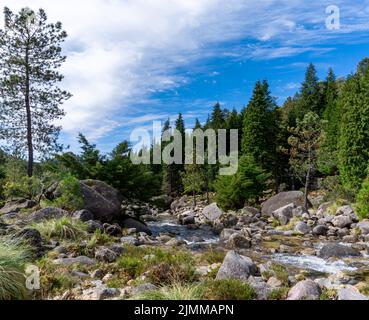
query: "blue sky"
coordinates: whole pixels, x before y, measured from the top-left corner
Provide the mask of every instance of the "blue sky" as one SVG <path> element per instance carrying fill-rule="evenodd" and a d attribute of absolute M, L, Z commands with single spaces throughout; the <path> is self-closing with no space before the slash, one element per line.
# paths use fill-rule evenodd
<path fill-rule="evenodd" d="M 343 76 L 355 70 L 357 63 L 369 53 L 369 0 L 348 1 L 344 0 L 321 1 L 285 0 L 59 0 L 4 0 L 0 3 L 16 10 L 25 6 L 45 9 L 51 21 L 61 21 L 69 35 L 64 50 L 68 57 L 62 71 L 65 75 L 64 85 L 74 96 L 64 105 L 67 115 L 61 122 L 63 129 L 61 141 L 77 151 L 76 136 L 80 131 L 107 153 L 119 142 L 129 138 L 130 132 L 137 127 L 149 127 L 153 120 L 164 120 L 169 117 L 174 120 L 178 112 L 182 112 L 188 125 L 192 125 L 197 117 L 204 122 L 215 102 L 219 101 L 224 107 L 240 109 L 247 104 L 256 79 L 267 79 L 270 83 L 272 93 L 280 103 L 298 90 L 308 63 L 312 62 L 316 65 L 320 79 L 324 78 L 329 67 L 333 68 L 338 76 Z M 340 10 L 340 28 L 336 30 L 326 29 L 326 7 L 335 4 Z"/>

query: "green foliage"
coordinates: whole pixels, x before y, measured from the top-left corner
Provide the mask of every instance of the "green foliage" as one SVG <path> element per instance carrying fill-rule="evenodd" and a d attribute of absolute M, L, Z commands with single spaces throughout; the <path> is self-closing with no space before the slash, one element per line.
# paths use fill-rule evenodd
<path fill-rule="evenodd" d="M 259 80 L 255 86 L 253 95 L 244 113 L 244 122 L 243 131 L 242 150 L 243 154 L 252 155 L 257 163 L 263 164 L 263 169 L 270 169 L 271 165 L 270 160 L 276 151 L 276 147 L 274 143 L 275 139 L 272 133 L 275 128 L 276 124 L 274 120 L 273 113 L 276 106 L 275 102 L 270 95 L 268 82 L 264 81 L 262 84 Z"/>
<path fill-rule="evenodd" d="M 352 191 L 347 189 L 341 184 L 340 178 L 337 174 L 337 176 L 329 176 L 323 179 L 322 184 L 321 182 L 321 187 L 326 193 L 324 197 L 324 201 L 328 202 L 329 201 L 335 201 L 338 199 L 343 199 L 347 200 L 347 202 L 351 203 L 355 201 L 355 196 L 356 196 Z"/>
<path fill-rule="evenodd" d="M 233 279 L 229 280 L 208 280 L 201 284 L 202 292 L 202 298 L 208 300 L 253 300 L 257 298 L 256 292 L 248 283 L 244 283 L 238 280 Z"/>
<path fill-rule="evenodd" d="M 360 190 L 357 196 L 356 209 L 356 211 L 360 218 L 364 219 L 369 217 L 369 177 L 364 180 L 364 181 Z"/>
<path fill-rule="evenodd" d="M 132 278 L 136 278 L 145 272 L 145 273 L 152 283 L 160 285 L 176 282 L 189 282 L 195 279 L 194 261 L 191 254 L 185 251 L 179 251 L 173 252 L 164 250 L 157 248 L 139 248 L 128 246 L 127 249 L 128 252 L 117 260 L 117 266 L 125 272 Z"/>
<path fill-rule="evenodd" d="M 336 300 L 337 298 L 337 291 L 334 289 L 328 289 L 324 288 L 322 291 L 322 292 L 319 299 L 322 300 Z"/>
<path fill-rule="evenodd" d="M 25 278 L 24 274 L 26 265 L 30 258 L 30 252 L 28 247 L 18 240 L 16 240 L 4 237 L 0 237 L 0 300 L 8 300 L 23 299 L 27 297 L 27 292 L 25 286 Z"/>
<path fill-rule="evenodd" d="M 325 84 L 324 95 L 325 109 L 323 115 L 323 119 L 326 121 L 324 125 L 324 136 L 323 136 L 321 149 L 319 152 L 319 170 L 324 173 L 331 174 L 335 172 L 338 164 L 337 159 L 337 147 L 341 117 L 341 108 L 338 99 L 338 86 L 336 82 L 336 78 L 332 69 L 330 69 Z"/>
<path fill-rule="evenodd" d="M 322 92 L 317 74 L 314 64 L 310 64 L 306 70 L 305 79 L 302 85 L 299 95 L 298 106 L 298 110 L 299 110 L 297 119 L 303 119 L 305 115 L 309 112 L 313 112 L 321 116 L 324 110 L 324 102 Z"/>
<path fill-rule="evenodd" d="M 114 148 L 108 157 L 101 156 L 95 145 L 90 144 L 86 138 L 80 134 L 79 141 L 81 144 L 82 153 L 78 156 L 72 153 L 66 153 L 56 157 L 57 163 L 55 170 L 62 171 L 66 170 L 72 175 L 79 179 L 95 179 L 104 181 L 113 187 L 121 191 L 125 196 L 143 200 L 147 200 L 158 193 L 160 189 L 160 174 L 154 174 L 149 165 L 142 164 L 136 165 L 131 162 L 130 155 L 131 149 L 127 141 L 122 142 Z"/>
<path fill-rule="evenodd" d="M 196 284 L 186 284 L 176 283 L 169 286 L 162 287 L 158 290 L 148 291 L 141 294 L 132 298 L 138 300 L 202 300 L 202 291 L 200 285 Z"/>
<path fill-rule="evenodd" d="M 308 112 L 301 121 L 298 118 L 296 128 L 291 128 L 290 130 L 292 134 L 288 140 L 291 147 L 290 152 L 290 165 L 295 175 L 305 187 L 304 196 L 305 200 L 304 203 L 304 207 L 307 208 L 307 197 L 312 177 L 317 169 L 318 153 L 321 141 L 321 133 L 323 124 L 318 115 L 312 112 Z"/>
<path fill-rule="evenodd" d="M 159 289 L 147 292 L 132 298 L 139 300 L 253 300 L 257 297 L 255 292 L 249 284 L 240 282 L 239 280 L 208 280 L 199 284 L 196 283 L 192 284 L 175 283 L 169 286 L 165 286 Z"/>
<path fill-rule="evenodd" d="M 71 289 L 79 282 L 78 278 L 71 275 L 72 268 L 75 268 L 75 266 L 59 266 L 53 263 L 50 259 L 46 258 L 42 258 L 37 263 L 40 270 L 40 291 L 37 292 L 37 298 L 44 299 L 48 299 L 53 296 L 63 294 L 67 290 Z"/>
<path fill-rule="evenodd" d="M 88 243 L 88 248 L 93 248 L 99 245 L 104 245 L 111 244 L 114 240 L 112 237 L 103 231 L 97 228 Z"/>
<path fill-rule="evenodd" d="M 7 199 L 10 199 L 19 197 L 29 199 L 36 199 L 41 193 L 43 189 L 42 183 L 39 178 L 34 177 L 22 176 L 19 180 L 15 181 L 6 181 L 4 189 L 4 194 Z"/>
<path fill-rule="evenodd" d="M 287 287 L 280 287 L 282 288 L 277 288 L 272 290 L 268 295 L 268 300 L 285 300 L 287 297 L 289 290 L 289 288 Z"/>
<path fill-rule="evenodd" d="M 49 203 L 46 201 L 47 206 L 52 206 L 64 209 L 70 211 L 75 211 L 79 210 L 83 208 L 84 204 L 80 188 L 79 180 L 73 176 L 68 173 L 59 183 L 57 193 L 61 195 L 59 196 Z"/>
<path fill-rule="evenodd" d="M 358 72 L 347 80 L 340 98 L 343 110 L 343 114 L 340 125 L 341 129 L 338 144 L 338 149 L 339 169 L 342 182 L 345 188 L 352 190 L 356 192 L 360 189 L 362 182 L 365 178 L 367 173 L 366 171 L 369 160 L 369 68 L 364 69 L 359 67 Z"/>
<path fill-rule="evenodd" d="M 64 218 L 48 220 L 38 223 L 33 224 L 32 227 L 39 231 L 44 238 L 48 240 L 52 239 L 52 238 L 60 240 L 76 240 L 83 237 L 87 235 L 87 225 L 82 222 L 78 220 L 74 220 L 68 217 L 62 217 Z"/>
<path fill-rule="evenodd" d="M 211 249 L 207 251 L 202 254 L 202 260 L 203 260 L 210 264 L 218 263 L 222 263 L 225 257 L 226 253 L 224 251 L 214 250 L 212 247 Z"/>
<path fill-rule="evenodd" d="M 0 109 L 1 119 L 0 134 L 1 138 L 7 141 L 9 146 L 23 155 L 28 152 L 28 176 L 33 176 L 33 152 L 37 151 L 43 156 L 60 150 L 57 140 L 61 128 L 54 123 L 64 116 L 64 112 L 60 107 L 64 101 L 72 97 L 69 93 L 59 88 L 58 84 L 62 81 L 63 77 L 58 71 L 66 58 L 62 53 L 62 45 L 68 34 L 62 30 L 62 24 L 58 22 L 54 24 L 48 22 L 46 12 L 41 9 L 36 12 L 28 8 L 23 8 L 15 15 L 9 8 L 4 7 L 4 19 L 5 23 L 4 30 L 0 30 L 0 46 L 1 56 L 0 65 L 1 81 L 0 86 L 2 91 Z"/>
<path fill-rule="evenodd" d="M 286 268 L 283 266 L 279 264 L 273 263 L 268 270 L 267 270 L 262 273 L 262 277 L 267 280 L 269 280 L 269 278 L 274 277 L 278 279 L 280 281 L 286 286 L 287 286 L 289 282 L 288 280 L 289 274 Z"/>
<path fill-rule="evenodd" d="M 245 202 L 257 202 L 262 195 L 267 186 L 266 182 L 269 176 L 265 172 L 254 160 L 251 156 L 242 156 L 239 162 L 238 172 L 233 176 L 220 176 L 216 183 L 216 201 L 224 210 L 244 208 Z"/>

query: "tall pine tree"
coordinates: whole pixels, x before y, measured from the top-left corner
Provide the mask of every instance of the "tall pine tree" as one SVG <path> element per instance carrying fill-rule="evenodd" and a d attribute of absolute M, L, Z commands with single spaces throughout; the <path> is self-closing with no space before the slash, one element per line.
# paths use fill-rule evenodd
<path fill-rule="evenodd" d="M 59 106 L 72 95 L 62 90 L 57 85 L 64 78 L 58 71 L 66 57 L 61 54 L 61 46 L 67 36 L 66 32 L 62 30 L 62 23 L 48 24 L 46 13 L 41 8 L 37 13 L 27 8 L 22 9 L 18 14 L 14 14 L 10 9 L 4 8 L 5 20 L 5 29 L 0 31 L 0 112 L 1 116 L 0 139 L 6 139 L 16 149 L 28 154 L 28 176 L 33 176 L 34 151 L 38 151 L 41 156 L 58 149 L 57 138 L 61 128 L 53 124 L 65 114 Z"/>
<path fill-rule="evenodd" d="M 244 113 L 244 119 L 242 145 L 242 153 L 253 157 L 258 164 L 269 173 L 274 173 L 277 161 L 277 148 L 275 136 L 277 129 L 277 120 L 275 112 L 276 104 L 269 91 L 269 86 L 267 81 L 262 82 L 258 81 L 255 86 L 252 97 Z M 273 175 L 278 185 L 276 174 Z"/>
<path fill-rule="evenodd" d="M 369 161 L 369 63 L 369 59 L 365 59 L 360 63 L 356 73 L 348 78 L 342 92 L 340 98 L 342 105 L 342 117 L 340 135 L 338 143 L 338 155 L 340 176 L 343 184 L 346 188 L 356 192 L 360 187 L 367 174 L 367 169 Z"/>

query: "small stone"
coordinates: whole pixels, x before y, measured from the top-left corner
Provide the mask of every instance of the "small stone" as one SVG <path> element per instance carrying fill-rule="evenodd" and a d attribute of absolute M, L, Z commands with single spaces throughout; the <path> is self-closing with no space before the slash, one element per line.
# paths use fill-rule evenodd
<path fill-rule="evenodd" d="M 134 296 L 139 295 L 145 292 L 152 291 L 153 291 L 157 289 L 157 286 L 154 285 L 150 283 L 144 283 L 146 284 L 141 284 L 137 286 L 132 289 L 131 294 Z"/>
<path fill-rule="evenodd" d="M 339 215 L 341 216 L 336 216 L 332 221 L 332 222 L 335 227 L 342 228 L 348 227 L 353 223 L 351 218 L 349 216 L 343 215 Z"/>
<path fill-rule="evenodd" d="M 274 277 L 270 277 L 267 282 L 267 285 L 273 289 L 279 288 L 283 286 L 283 283 L 278 279 Z"/>
<path fill-rule="evenodd" d="M 326 235 L 328 231 L 328 227 L 327 227 L 324 225 L 320 225 L 316 226 L 313 230 L 313 234 L 317 236 Z"/>
<path fill-rule="evenodd" d="M 91 233 L 93 233 L 98 230 L 103 231 L 103 226 L 101 222 L 99 221 L 91 220 L 86 222 L 88 232 Z"/>
<path fill-rule="evenodd" d="M 103 270 L 99 269 L 94 270 L 91 274 L 91 277 L 97 279 L 102 279 L 104 275 L 104 274 Z"/>
<path fill-rule="evenodd" d="M 120 226 L 116 225 L 104 225 L 105 232 L 109 235 L 112 236 L 120 236 L 122 234 L 122 230 Z"/>
<path fill-rule="evenodd" d="M 137 238 L 130 236 L 125 236 L 127 237 L 123 237 L 120 239 L 121 243 L 125 244 L 129 244 L 135 246 L 139 245 L 138 244 L 138 242 Z"/>
<path fill-rule="evenodd" d="M 236 233 L 234 234 L 232 234 L 226 244 L 226 247 L 229 249 L 236 249 L 238 248 L 243 249 L 247 249 L 251 247 L 251 241 L 245 237 L 240 234 Z"/>
<path fill-rule="evenodd" d="M 96 261 L 85 256 L 78 256 L 80 257 L 73 258 L 69 258 L 57 259 L 52 262 L 57 265 L 62 265 L 67 266 L 75 264 L 86 265 L 95 265 L 96 263 Z"/>
<path fill-rule="evenodd" d="M 95 258 L 99 261 L 111 263 L 115 261 L 117 258 L 117 254 L 113 251 L 105 247 L 100 247 L 96 249 L 95 254 Z"/>
<path fill-rule="evenodd" d="M 299 221 L 295 227 L 295 231 L 299 233 L 304 234 L 304 235 L 312 231 L 311 230 L 311 229 L 305 222 L 301 221 L 300 222 Z"/>

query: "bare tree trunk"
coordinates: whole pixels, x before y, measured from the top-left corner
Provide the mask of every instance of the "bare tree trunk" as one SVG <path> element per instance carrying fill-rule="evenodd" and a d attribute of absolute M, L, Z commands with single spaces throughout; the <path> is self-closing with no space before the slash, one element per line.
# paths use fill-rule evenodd
<path fill-rule="evenodd" d="M 307 212 L 308 210 L 308 198 L 309 186 L 310 180 L 311 166 L 309 165 L 307 172 L 305 184 L 304 199 L 304 208 Z"/>
<path fill-rule="evenodd" d="M 27 173 L 29 177 L 32 177 L 33 175 L 34 154 L 33 150 L 32 131 L 32 119 L 30 103 L 30 85 L 29 64 L 29 57 L 28 48 L 26 51 L 26 60 L 25 58 L 26 66 L 26 73 L 25 94 L 25 103 L 27 118 L 27 136 L 28 158 L 28 166 Z"/>

